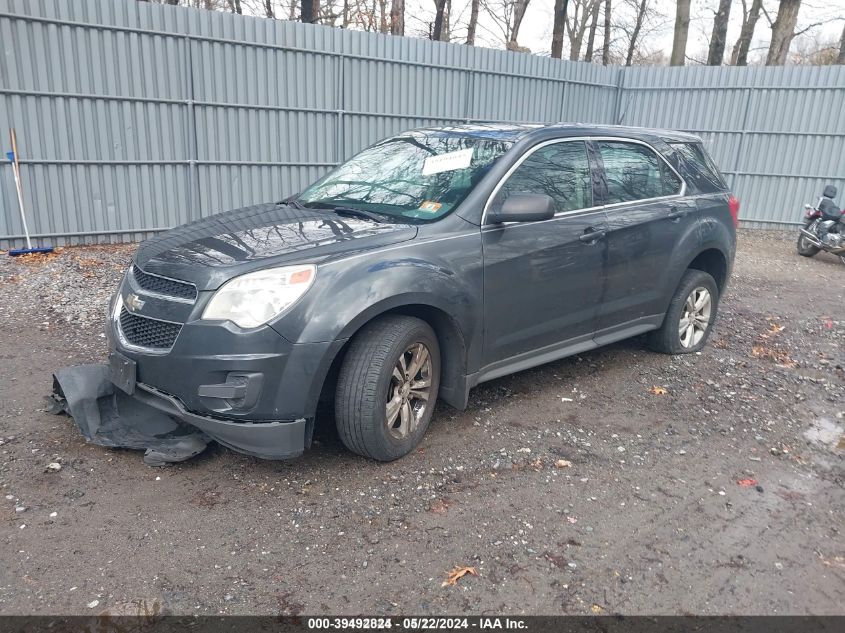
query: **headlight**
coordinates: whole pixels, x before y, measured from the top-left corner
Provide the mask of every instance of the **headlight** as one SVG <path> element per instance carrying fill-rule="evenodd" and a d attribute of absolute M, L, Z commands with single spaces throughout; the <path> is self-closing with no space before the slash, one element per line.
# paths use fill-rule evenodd
<path fill-rule="evenodd" d="M 281 314 L 300 298 L 310 287 L 315 277 L 315 265 L 298 265 L 257 271 L 234 278 L 218 289 L 205 309 L 202 320 L 228 320 L 243 328 L 253 328 L 266 323 Z"/>

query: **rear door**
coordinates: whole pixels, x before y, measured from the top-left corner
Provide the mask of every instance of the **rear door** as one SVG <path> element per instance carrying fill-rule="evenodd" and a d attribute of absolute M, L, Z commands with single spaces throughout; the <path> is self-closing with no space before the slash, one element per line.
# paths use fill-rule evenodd
<path fill-rule="evenodd" d="M 484 259 L 484 301 L 485 345 L 483 365 L 487 366 L 526 353 L 552 347 L 563 341 L 582 338 L 590 343 L 601 293 L 606 243 L 603 238 L 606 227 L 604 212 L 593 200 L 593 181 L 585 140 L 556 140 L 531 148 L 505 178 L 487 205 L 500 205 L 511 193 L 544 193 L 555 199 L 556 213 L 554 219 L 538 222 L 495 224 L 481 227 Z"/>
<path fill-rule="evenodd" d="M 602 302 L 597 318 L 597 341 L 619 327 L 630 327 L 635 320 L 648 321 L 650 317 L 662 314 L 666 308 L 666 287 L 674 247 L 687 232 L 696 230 L 697 216 L 695 203 L 683 197 L 684 183 L 675 170 L 650 145 L 633 140 L 610 139 L 593 141 L 601 165 L 602 183 L 600 188 L 608 223 L 607 244 L 607 263 Z"/>

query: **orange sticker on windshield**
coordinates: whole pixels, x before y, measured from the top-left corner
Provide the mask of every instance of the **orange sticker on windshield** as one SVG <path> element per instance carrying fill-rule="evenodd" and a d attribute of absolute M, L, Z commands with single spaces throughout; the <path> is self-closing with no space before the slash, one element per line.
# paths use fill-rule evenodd
<path fill-rule="evenodd" d="M 436 212 L 440 209 L 442 205 L 440 203 L 432 201 L 425 201 L 420 205 L 419 210 L 430 212 Z"/>

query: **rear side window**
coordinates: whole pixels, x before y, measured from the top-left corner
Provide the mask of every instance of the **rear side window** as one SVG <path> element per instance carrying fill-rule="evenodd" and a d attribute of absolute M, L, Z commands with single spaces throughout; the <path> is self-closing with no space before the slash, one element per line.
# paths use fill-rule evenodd
<path fill-rule="evenodd" d="M 600 141 L 596 143 L 600 151 L 605 173 L 605 204 L 614 204 L 678 194 L 682 187 L 682 182 L 663 160 L 649 147 L 634 143 L 611 141 Z"/>
<path fill-rule="evenodd" d="M 555 212 L 569 211 L 592 207 L 591 175 L 585 143 L 581 141 L 571 141 L 551 144 L 541 148 L 531 154 L 509 177 L 497 195 L 495 204 L 500 204 L 512 193 L 532 193 L 549 195 L 555 202 Z"/>
<path fill-rule="evenodd" d="M 722 192 L 727 190 L 726 184 L 714 162 L 699 143 L 671 143 L 670 146 L 675 150 L 678 160 L 680 171 L 684 178 L 688 182 L 700 193 L 707 193 Z"/>

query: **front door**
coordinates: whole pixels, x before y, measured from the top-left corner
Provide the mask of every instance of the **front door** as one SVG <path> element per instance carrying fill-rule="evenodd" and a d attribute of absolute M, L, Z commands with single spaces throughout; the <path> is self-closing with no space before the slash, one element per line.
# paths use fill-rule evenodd
<path fill-rule="evenodd" d="M 602 304 L 597 317 L 597 338 L 612 333 L 614 328 L 635 326 L 639 319 L 647 329 L 650 320 L 666 311 L 667 281 L 674 273 L 671 257 L 684 235 L 696 231 L 697 209 L 695 202 L 681 197 L 683 182 L 677 174 L 650 146 L 637 141 L 595 141 L 603 168 L 602 191 L 608 223 L 607 242 L 607 265 Z"/>
<path fill-rule="evenodd" d="M 506 179 L 490 203 L 498 206 L 512 193 L 540 193 L 549 195 L 555 200 L 556 217 L 545 221 L 482 226 L 482 239 L 484 262 L 484 367 L 547 348 L 553 349 L 564 341 L 590 341 L 601 294 L 606 242 L 603 238 L 606 230 L 605 216 L 601 208 L 594 206 L 591 173 L 585 142 L 579 140 L 547 142 L 531 149 Z"/>

